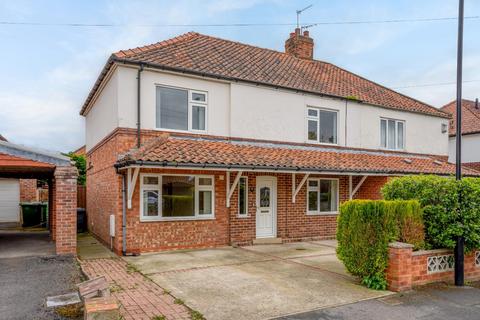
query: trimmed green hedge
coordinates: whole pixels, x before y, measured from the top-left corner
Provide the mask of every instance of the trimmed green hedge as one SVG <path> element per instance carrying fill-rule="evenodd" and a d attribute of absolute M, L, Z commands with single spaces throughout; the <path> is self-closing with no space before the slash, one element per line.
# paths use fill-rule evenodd
<path fill-rule="evenodd" d="M 389 200 L 404 199 L 402 200 L 417 199 L 423 208 L 424 212 L 425 236 L 426 248 L 430 249 L 445 248 L 455 248 L 455 238 L 461 235 L 465 236 L 465 246 L 467 251 L 480 247 L 480 178 L 463 178 L 460 182 L 451 177 L 427 176 L 406 176 L 390 180 L 383 188 L 382 192 L 385 199 Z"/>
<path fill-rule="evenodd" d="M 338 242 L 337 255 L 350 273 L 361 278 L 363 284 L 371 288 L 382 290 L 386 288 L 385 272 L 388 261 L 388 244 L 393 241 L 415 242 L 420 248 L 423 244 L 423 232 L 422 211 L 420 205 L 417 201 L 352 200 L 341 205 L 337 229 L 337 238 Z"/>

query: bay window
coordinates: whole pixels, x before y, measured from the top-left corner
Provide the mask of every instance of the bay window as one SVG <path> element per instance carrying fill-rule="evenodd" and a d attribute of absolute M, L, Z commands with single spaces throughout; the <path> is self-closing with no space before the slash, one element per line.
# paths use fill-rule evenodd
<path fill-rule="evenodd" d="M 176 88 L 157 86 L 156 91 L 156 128 L 163 129 L 183 131 L 198 131 L 203 132 L 207 130 L 207 93 L 205 92 Z"/>
<path fill-rule="evenodd" d="M 381 118 L 380 127 L 380 137 L 381 135 L 380 142 L 381 148 L 392 150 L 403 150 L 405 147 L 405 122 L 400 120 L 388 119 Z"/>
<path fill-rule="evenodd" d="M 309 107 L 307 109 L 307 140 L 309 141 L 330 144 L 337 144 L 337 112 L 335 111 L 321 109 L 317 108 Z"/>
<path fill-rule="evenodd" d="M 214 176 L 178 175 L 169 175 L 141 174 L 141 186 L 140 213 L 142 221 L 156 220 L 185 219 L 194 219 L 213 218 L 214 214 Z"/>
<path fill-rule="evenodd" d="M 307 181 L 307 213 L 312 215 L 317 214 L 334 214 L 338 213 L 338 204 L 339 194 L 338 183 L 338 179 L 326 179 L 312 178 Z"/>

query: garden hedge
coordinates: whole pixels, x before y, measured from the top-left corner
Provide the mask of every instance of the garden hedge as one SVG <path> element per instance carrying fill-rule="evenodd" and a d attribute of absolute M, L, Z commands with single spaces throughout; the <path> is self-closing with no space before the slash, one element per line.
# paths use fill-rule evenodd
<path fill-rule="evenodd" d="M 337 255 L 350 273 L 361 278 L 363 283 L 369 287 L 382 290 L 386 288 L 385 272 L 388 261 L 388 244 L 393 241 L 403 241 L 413 243 L 418 247 L 423 247 L 423 230 L 422 211 L 420 205 L 417 201 L 352 200 L 342 204 L 338 218 L 337 235 L 338 244 Z"/>
<path fill-rule="evenodd" d="M 456 181 L 453 177 L 425 176 L 406 176 L 390 180 L 383 188 L 382 192 L 385 199 L 390 200 L 396 200 L 401 199 L 406 200 L 417 199 L 423 208 L 424 213 L 425 235 L 426 249 L 454 248 L 457 236 L 463 235 L 465 239 L 465 247 L 467 252 L 480 247 L 480 178 L 464 178 L 460 181 Z"/>

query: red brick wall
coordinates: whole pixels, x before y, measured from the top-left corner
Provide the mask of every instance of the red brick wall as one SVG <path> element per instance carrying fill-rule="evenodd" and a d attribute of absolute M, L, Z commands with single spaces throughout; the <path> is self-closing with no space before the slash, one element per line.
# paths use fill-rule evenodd
<path fill-rule="evenodd" d="M 381 189 L 385 183 L 387 183 L 390 177 L 384 176 L 368 176 L 355 195 L 354 199 L 364 199 L 379 200 L 383 198 L 381 194 Z M 353 178 L 353 189 L 358 183 L 362 177 L 358 176 Z"/>
<path fill-rule="evenodd" d="M 387 280 L 389 290 L 396 291 L 404 291 L 412 289 L 414 287 L 436 282 L 453 282 L 455 272 L 451 271 L 428 273 L 427 264 L 428 257 L 453 254 L 452 250 L 435 250 L 412 252 L 413 246 L 396 243 L 389 246 L 389 265 L 387 269 Z M 480 279 L 480 267 L 475 265 L 475 251 L 465 255 L 464 265 L 465 279 L 471 281 Z"/>
<path fill-rule="evenodd" d="M 37 197 L 37 180 L 35 179 L 20 179 L 20 202 L 34 202 L 38 200 Z"/>

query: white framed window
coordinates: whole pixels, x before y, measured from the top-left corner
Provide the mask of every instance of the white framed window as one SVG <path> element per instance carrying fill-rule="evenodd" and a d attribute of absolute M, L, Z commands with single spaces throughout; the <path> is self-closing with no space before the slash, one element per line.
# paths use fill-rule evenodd
<path fill-rule="evenodd" d="M 380 118 L 380 144 L 381 148 L 392 150 L 405 150 L 405 121 L 401 120 L 390 119 L 384 118 Z"/>
<path fill-rule="evenodd" d="M 179 220 L 200 219 L 209 219 L 214 218 L 214 176 L 198 175 L 156 174 L 140 174 L 140 221 Z"/>
<path fill-rule="evenodd" d="M 338 113 L 337 111 L 311 107 L 307 107 L 307 140 L 310 142 L 315 142 L 327 144 L 338 144 L 338 127 L 337 123 Z"/>
<path fill-rule="evenodd" d="M 239 217 L 244 217 L 248 216 L 248 178 L 246 177 L 240 177 L 240 179 L 238 183 L 238 213 Z"/>
<path fill-rule="evenodd" d="M 156 128 L 178 131 L 207 132 L 207 127 L 208 96 L 207 92 L 187 89 L 169 87 L 165 86 L 156 86 Z"/>
<path fill-rule="evenodd" d="M 307 180 L 307 214 L 311 215 L 322 214 L 338 214 L 339 198 L 339 183 L 338 179 L 311 178 Z"/>

